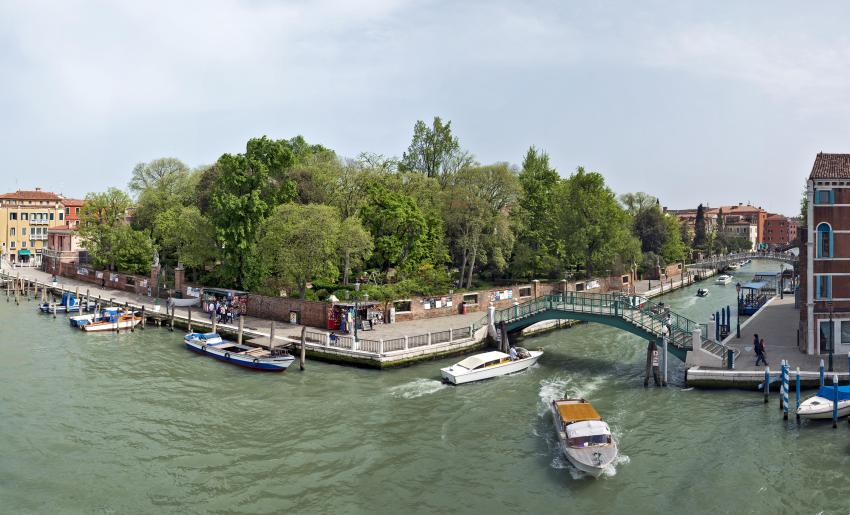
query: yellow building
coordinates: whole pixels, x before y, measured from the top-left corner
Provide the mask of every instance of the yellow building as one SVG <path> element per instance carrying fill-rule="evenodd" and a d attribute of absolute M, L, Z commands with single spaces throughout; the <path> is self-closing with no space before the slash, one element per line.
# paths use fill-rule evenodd
<path fill-rule="evenodd" d="M 66 225 L 63 199 L 60 195 L 37 188 L 33 191 L 18 191 L 0 195 L 0 253 L 5 260 L 20 266 L 32 266 L 37 267 L 41 266 L 42 255 L 47 245 L 48 231 L 49 227 Z"/>

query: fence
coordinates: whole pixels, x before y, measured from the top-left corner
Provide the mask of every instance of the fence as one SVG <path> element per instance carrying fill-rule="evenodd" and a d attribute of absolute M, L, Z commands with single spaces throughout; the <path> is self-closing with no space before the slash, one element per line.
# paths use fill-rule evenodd
<path fill-rule="evenodd" d="M 486 318 L 479 323 L 467 326 L 411 336 L 382 339 L 358 339 L 355 344 L 354 338 L 350 336 L 339 336 L 321 332 L 307 331 L 305 335 L 307 342 L 329 348 L 350 350 L 369 354 L 384 355 L 388 353 L 401 352 L 413 349 L 419 349 L 448 344 L 465 344 L 475 339 L 476 332 L 486 323 Z"/>

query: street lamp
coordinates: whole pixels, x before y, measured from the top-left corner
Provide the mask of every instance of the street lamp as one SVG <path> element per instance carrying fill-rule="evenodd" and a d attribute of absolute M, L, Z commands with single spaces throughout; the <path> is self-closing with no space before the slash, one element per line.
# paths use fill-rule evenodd
<path fill-rule="evenodd" d="M 780 299 L 784 299 L 784 264 L 780 264 Z"/>
<path fill-rule="evenodd" d="M 740 327 L 740 312 L 742 303 L 741 292 L 742 289 L 740 281 L 736 284 L 736 288 L 738 300 L 738 304 L 736 312 L 737 325 L 736 330 L 736 336 L 739 340 L 741 338 Z"/>
<path fill-rule="evenodd" d="M 833 364 L 834 342 L 833 312 L 833 304 L 830 299 L 827 304 L 829 311 L 829 327 L 828 348 L 829 356 L 828 371 L 833 373 Z"/>
<path fill-rule="evenodd" d="M 358 328 L 359 306 L 359 294 L 360 284 L 358 280 L 355 284 L 355 306 L 354 325 L 354 329 L 353 333 L 355 342 L 358 338 L 357 326 Z"/>

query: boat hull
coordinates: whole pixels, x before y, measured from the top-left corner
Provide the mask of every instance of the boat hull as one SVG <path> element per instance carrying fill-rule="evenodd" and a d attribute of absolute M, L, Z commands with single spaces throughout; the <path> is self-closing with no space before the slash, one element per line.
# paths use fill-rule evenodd
<path fill-rule="evenodd" d="M 205 355 L 221 361 L 254 370 L 273 372 L 283 372 L 295 361 L 294 357 L 260 358 L 252 358 L 249 356 L 244 356 L 234 353 L 220 351 L 211 345 L 209 346 L 205 345 L 201 342 L 188 341 L 184 340 L 186 348 L 197 353 Z"/>
<path fill-rule="evenodd" d="M 38 309 L 43 313 L 49 314 L 52 313 L 54 308 L 56 313 L 74 313 L 78 312 L 80 308 L 79 305 L 70 307 L 63 305 L 57 305 L 52 307 L 48 304 L 41 304 Z M 83 312 L 91 312 L 95 310 L 95 305 L 89 305 L 83 304 Z"/>
<path fill-rule="evenodd" d="M 801 418 L 814 419 L 831 419 L 833 414 L 833 400 L 815 396 L 805 400 L 800 406 L 797 412 Z M 850 400 L 839 400 L 838 407 L 838 415 L 840 418 L 850 415 Z"/>
<path fill-rule="evenodd" d="M 584 448 L 575 448 L 569 447 L 564 433 L 559 426 L 560 415 L 557 412 L 553 403 L 552 409 L 554 426 L 559 442 L 559 448 L 561 452 L 571 464 L 577 469 L 594 478 L 600 477 L 614 462 L 618 455 L 618 448 L 616 442 L 612 439 L 611 443 L 607 445 Z"/>
<path fill-rule="evenodd" d="M 80 326 L 82 329 L 87 332 L 116 331 L 124 329 L 129 329 L 133 328 L 141 322 L 140 317 L 132 320 L 122 320 L 115 322 L 96 322 Z"/>
<path fill-rule="evenodd" d="M 457 385 L 489 379 L 520 372 L 525 370 L 535 364 L 543 353 L 542 351 L 529 351 L 530 357 L 513 361 L 479 370 L 461 371 L 453 370 L 454 366 L 441 369 L 441 376 L 444 382 Z"/>

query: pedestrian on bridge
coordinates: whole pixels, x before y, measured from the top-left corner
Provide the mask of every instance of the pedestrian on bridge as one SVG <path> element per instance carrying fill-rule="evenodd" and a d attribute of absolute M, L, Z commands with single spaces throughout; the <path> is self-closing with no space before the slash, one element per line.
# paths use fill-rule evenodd
<path fill-rule="evenodd" d="M 763 338 L 759 340 L 757 351 L 757 358 L 755 366 L 758 366 L 760 362 L 763 362 L 765 366 L 769 365 L 766 359 L 766 348 L 764 339 Z"/>

